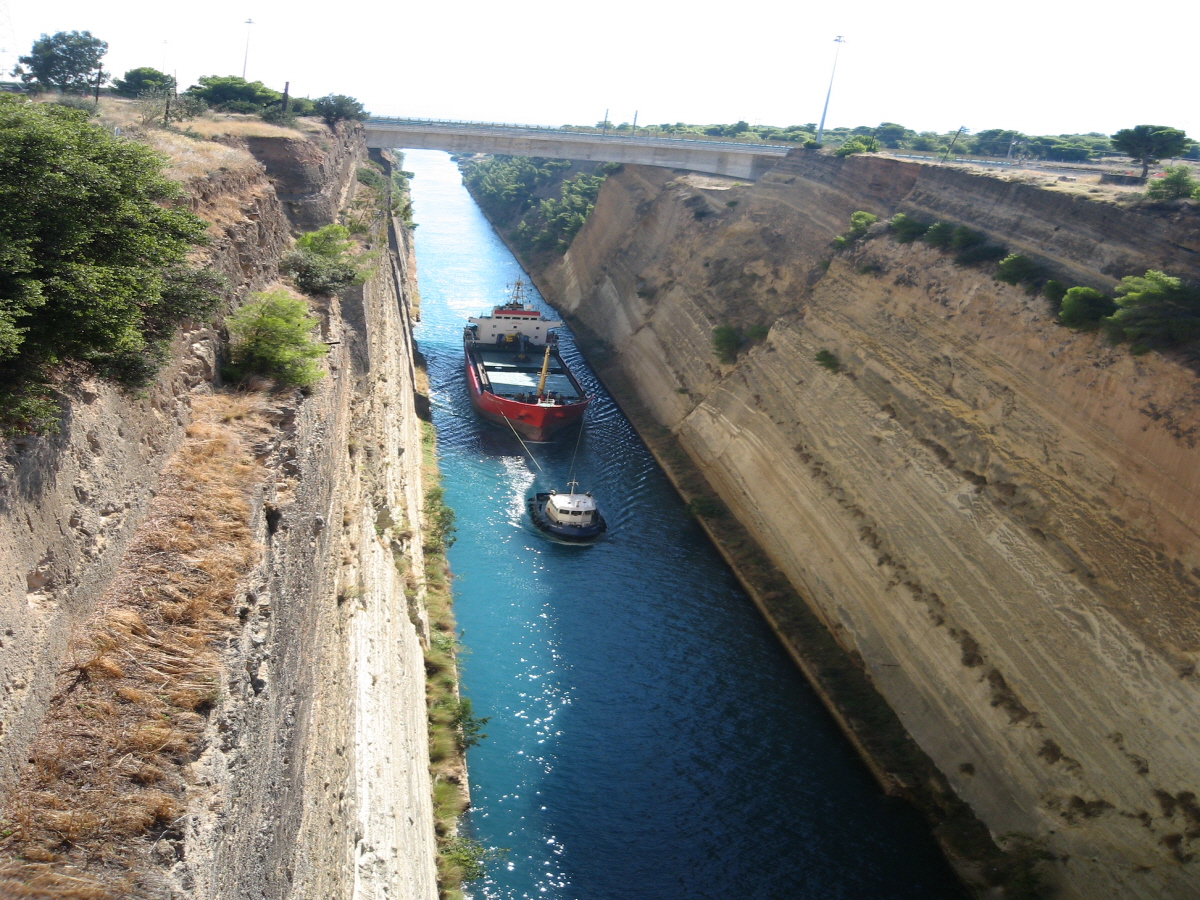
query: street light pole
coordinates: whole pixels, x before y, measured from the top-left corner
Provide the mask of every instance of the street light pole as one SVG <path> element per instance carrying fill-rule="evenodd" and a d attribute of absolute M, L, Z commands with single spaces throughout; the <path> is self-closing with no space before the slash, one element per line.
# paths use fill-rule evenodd
<path fill-rule="evenodd" d="M 843 36 L 838 35 L 835 39 L 835 43 L 839 44 L 835 52 L 835 57 L 826 99 L 816 138 L 816 142 L 820 144 L 822 140 L 826 116 L 831 95 L 832 87 L 836 71 L 836 67 L 840 45 L 846 42 Z"/>
<path fill-rule="evenodd" d="M 245 80 L 248 61 L 248 53 L 251 29 L 250 28 L 254 23 L 252 19 L 248 18 L 244 23 L 248 25 L 247 32 L 242 79 Z"/>

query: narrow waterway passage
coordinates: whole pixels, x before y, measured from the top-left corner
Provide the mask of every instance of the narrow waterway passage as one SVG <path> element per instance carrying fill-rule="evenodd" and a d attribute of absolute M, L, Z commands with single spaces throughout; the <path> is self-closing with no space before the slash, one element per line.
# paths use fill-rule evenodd
<path fill-rule="evenodd" d="M 467 318 L 501 302 L 521 270 L 461 185 L 457 167 L 440 151 L 410 151 L 405 158 L 413 183 L 422 321 L 416 336 L 428 362 L 445 497 L 457 513 L 458 538 L 449 555 L 455 578 L 456 612 L 469 653 L 462 658 L 463 686 L 478 715 L 490 716 L 487 739 L 468 753 L 473 807 L 467 827 L 487 847 L 508 849 L 470 891 L 489 900 L 684 900 L 752 898 L 759 900 L 939 900 L 964 896 L 916 813 L 881 794 L 723 562 L 691 518 L 644 446 L 564 334 L 562 352 L 594 399 L 582 428 L 533 447 L 535 466 L 510 431 L 477 419 L 469 404 L 462 368 L 461 330 Z M 592 489 L 611 528 L 598 543 L 584 547 L 555 544 L 530 527 L 523 502 L 533 489 L 565 488 L 577 443 L 575 470 L 582 489 Z"/>

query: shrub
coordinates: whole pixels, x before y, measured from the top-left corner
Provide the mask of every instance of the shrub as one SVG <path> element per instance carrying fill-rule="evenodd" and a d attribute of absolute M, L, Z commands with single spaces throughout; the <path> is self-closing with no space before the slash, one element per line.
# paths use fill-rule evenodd
<path fill-rule="evenodd" d="M 331 296 L 349 286 L 362 283 L 364 279 L 358 268 L 351 260 L 337 259 L 301 251 L 294 251 L 284 255 L 280 264 L 280 271 L 291 275 L 298 288 L 308 294 L 327 296 Z"/>
<path fill-rule="evenodd" d="M 859 210 L 851 214 L 850 219 L 850 228 L 847 235 L 852 240 L 861 237 L 866 234 L 868 228 L 877 221 L 877 216 L 868 212 Z"/>
<path fill-rule="evenodd" d="M 737 358 L 737 353 L 742 344 L 742 336 L 738 330 L 728 325 L 719 325 L 712 331 L 712 342 L 714 351 L 719 361 L 725 364 L 733 364 Z"/>
<path fill-rule="evenodd" d="M 984 243 L 967 249 L 955 255 L 954 262 L 958 265 L 971 265 L 999 260 L 1005 257 L 1008 252 L 1006 248 L 1000 245 L 988 244 Z"/>
<path fill-rule="evenodd" d="M 217 299 L 196 289 L 195 274 L 185 263 L 192 246 L 203 242 L 207 224 L 185 209 L 171 207 L 180 189 L 161 174 L 162 159 L 142 144 L 115 138 L 108 130 L 88 123 L 86 113 L 54 104 L 33 104 L 20 97 L 0 94 L 0 298 L 0 386 L 11 398 L 27 397 L 22 385 L 40 384 L 48 367 L 82 363 L 101 373 L 126 368 L 133 357 L 142 357 L 144 368 L 158 362 L 157 343 L 168 339 L 179 321 L 205 315 Z M 29 423 L 16 405 L 0 404 L 0 419 L 17 429 Z M 25 401 L 19 408 L 34 409 Z"/>
<path fill-rule="evenodd" d="M 232 339 L 230 376 L 238 381 L 256 373 L 271 378 L 284 385 L 304 387 L 315 383 L 323 374 L 314 361 L 329 352 L 325 345 L 312 340 L 311 333 L 319 322 L 309 314 L 307 303 L 284 290 L 278 289 L 270 292 L 250 294 L 250 301 L 225 320 Z"/>
<path fill-rule="evenodd" d="M 950 249 L 961 251 L 967 250 L 985 243 L 987 237 L 983 233 L 975 231 L 965 226 L 961 225 L 954 228 L 950 238 L 949 245 Z"/>
<path fill-rule="evenodd" d="M 1117 308 L 1113 300 L 1100 292 L 1088 287 L 1077 286 L 1066 291 L 1061 302 L 1061 307 L 1058 317 L 1060 322 L 1071 328 L 1079 330 L 1094 330 L 1098 328 L 1102 319 L 1112 314 Z"/>
<path fill-rule="evenodd" d="M 831 243 L 834 248 L 839 250 L 843 249 L 849 245 L 849 240 L 844 236 L 835 236 Z"/>
<path fill-rule="evenodd" d="M 1164 176 L 1149 183 L 1146 192 L 1146 197 L 1155 200 L 1171 200 L 1197 196 L 1200 192 L 1200 180 L 1194 178 L 1188 165 L 1166 166 Z"/>
<path fill-rule="evenodd" d="M 1049 279 L 1043 286 L 1042 291 L 1043 295 L 1048 301 L 1052 309 L 1057 313 L 1067 292 L 1066 286 L 1060 281 L 1053 279 Z"/>
<path fill-rule="evenodd" d="M 434 486 L 425 491 L 425 514 L 426 524 L 424 546 L 428 552 L 443 552 L 454 544 L 456 539 L 455 511 L 444 502 L 444 489 L 439 486 Z"/>
<path fill-rule="evenodd" d="M 1026 256 L 1018 254 L 1012 254 L 1001 260 L 998 266 L 996 277 L 1000 281 L 1014 285 L 1036 281 L 1042 274 L 1042 268 L 1035 262 Z"/>
<path fill-rule="evenodd" d="M 1116 311 L 1112 313 L 1109 323 L 1115 337 L 1133 342 L 1135 351 L 1153 348 L 1166 348 L 1192 342 L 1200 338 L 1200 288 L 1159 271 L 1150 270 L 1143 276 L 1129 276 L 1122 279 L 1116 290 Z"/>
<path fill-rule="evenodd" d="M 763 325 L 755 325 L 747 328 L 744 334 L 744 340 L 748 343 L 756 343 L 766 339 L 769 334 L 769 326 Z"/>
<path fill-rule="evenodd" d="M 385 186 L 386 182 L 382 174 L 374 168 L 369 166 L 362 166 L 357 169 L 356 177 L 357 181 L 370 187 L 379 190 Z"/>
<path fill-rule="evenodd" d="M 933 247 L 941 249 L 948 248 L 953 238 L 955 230 L 955 226 L 942 222 L 936 222 L 927 228 L 922 238 L 923 241 Z"/>
<path fill-rule="evenodd" d="M 929 230 L 930 226 L 909 217 L 899 212 L 889 221 L 889 228 L 896 234 L 896 238 L 899 243 L 910 243 L 923 236 Z"/>
<path fill-rule="evenodd" d="M 336 224 L 330 224 L 314 231 L 303 234 L 296 242 L 297 249 L 303 252 L 337 260 L 354 245 L 349 238 L 349 231 L 346 227 Z"/>
<path fill-rule="evenodd" d="M 837 157 L 844 158 L 853 154 L 868 152 L 873 153 L 879 151 L 879 143 L 874 138 L 858 136 L 850 139 L 833 152 Z"/>
<path fill-rule="evenodd" d="M 87 97 L 64 95 L 53 101 L 58 105 L 74 109 L 81 110 L 87 113 L 89 117 L 95 115 L 97 111 L 97 105 L 93 100 Z"/>
<path fill-rule="evenodd" d="M 831 372 L 835 373 L 839 371 L 841 367 L 840 361 L 835 354 L 826 349 L 821 349 L 815 355 L 815 361 L 821 366 Z"/>
<path fill-rule="evenodd" d="M 264 109 L 260 114 L 260 118 L 266 122 L 284 127 L 289 127 L 294 125 L 298 115 L 292 108 L 285 112 L 280 104 Z"/>

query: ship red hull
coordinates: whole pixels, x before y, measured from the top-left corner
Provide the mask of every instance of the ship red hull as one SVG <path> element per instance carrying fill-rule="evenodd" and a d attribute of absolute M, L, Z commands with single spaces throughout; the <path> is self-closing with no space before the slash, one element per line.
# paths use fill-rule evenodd
<path fill-rule="evenodd" d="M 502 425 L 508 423 L 520 435 L 528 441 L 547 441 L 553 434 L 579 421 L 587 408 L 590 398 L 575 403 L 550 405 L 523 402 L 499 396 L 483 389 L 471 357 L 468 352 L 465 368 L 469 393 L 472 405 L 478 414 L 488 420 Z"/>

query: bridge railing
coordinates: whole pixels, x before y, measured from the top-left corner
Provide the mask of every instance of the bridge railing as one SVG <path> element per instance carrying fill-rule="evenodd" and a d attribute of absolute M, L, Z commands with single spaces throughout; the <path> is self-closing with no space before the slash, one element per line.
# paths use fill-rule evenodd
<path fill-rule="evenodd" d="M 776 142 L 747 142 L 712 136 L 699 136 L 687 138 L 657 134 L 628 134 L 570 130 L 562 128 L 514 123 L 493 123 L 458 120 L 394 117 L 372 115 L 364 124 L 368 127 L 375 125 L 394 125 L 413 128 L 428 127 L 500 132 L 540 133 L 557 139 L 648 142 L 678 145 L 689 145 L 716 144 L 743 152 L 765 151 L 770 156 L 782 155 L 799 144 Z"/>

